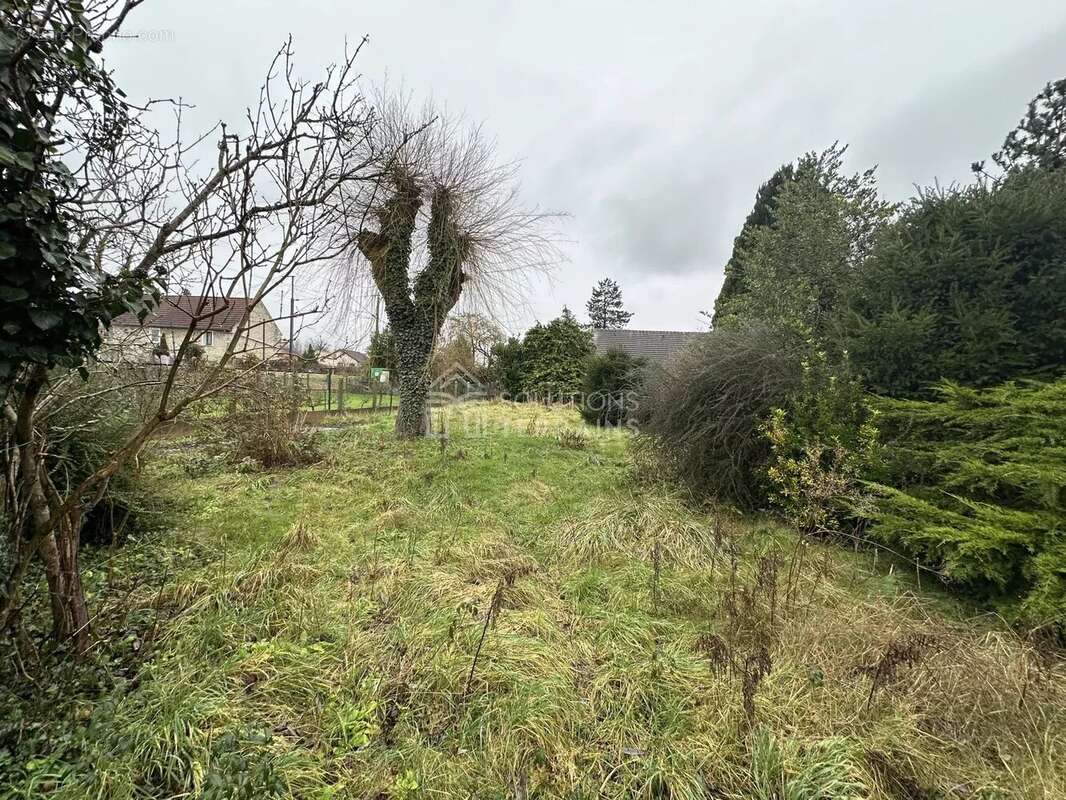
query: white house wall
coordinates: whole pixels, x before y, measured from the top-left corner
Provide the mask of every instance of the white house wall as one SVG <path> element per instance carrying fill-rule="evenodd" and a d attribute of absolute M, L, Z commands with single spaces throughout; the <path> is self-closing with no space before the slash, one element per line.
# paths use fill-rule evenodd
<path fill-rule="evenodd" d="M 154 360 L 153 351 L 159 342 L 160 334 L 165 335 L 170 354 L 175 353 L 187 333 L 187 328 L 160 328 L 149 325 L 144 327 L 114 326 L 105 333 L 105 346 L 109 360 L 125 360 L 139 362 Z M 250 315 L 249 325 L 234 350 L 234 357 L 249 356 L 254 358 L 269 359 L 284 350 L 284 343 L 279 326 L 262 306 L 257 306 Z M 233 333 L 220 331 L 199 331 L 195 340 L 204 350 L 205 358 L 214 361 L 220 360 L 224 355 L 233 337 Z"/>

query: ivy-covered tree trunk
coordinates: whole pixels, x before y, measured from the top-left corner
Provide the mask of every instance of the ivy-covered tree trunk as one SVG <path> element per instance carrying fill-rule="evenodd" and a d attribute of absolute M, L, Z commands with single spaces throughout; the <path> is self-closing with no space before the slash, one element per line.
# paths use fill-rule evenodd
<path fill-rule="evenodd" d="M 431 430 L 431 418 L 427 404 L 429 385 L 428 363 L 431 357 L 436 333 L 427 325 L 412 325 L 410 330 L 406 330 L 396 341 L 399 382 L 399 403 L 395 426 L 396 435 L 400 438 L 417 438 L 427 435 Z"/>
<path fill-rule="evenodd" d="M 395 344 L 400 392 L 400 401 L 396 422 L 396 433 L 399 438 L 418 438 L 430 432 L 428 407 L 429 364 L 435 342 L 447 316 L 459 298 L 463 282 L 462 263 L 467 254 L 468 242 L 458 231 L 451 192 L 443 186 L 433 189 L 427 234 L 428 258 L 423 268 L 412 278 L 409 271 L 412 243 L 418 212 L 422 204 L 422 192 L 414 180 L 398 169 L 393 175 L 394 193 L 377 211 L 379 231 L 361 230 L 358 237 L 358 247 L 370 263 L 374 280 L 382 296 Z"/>

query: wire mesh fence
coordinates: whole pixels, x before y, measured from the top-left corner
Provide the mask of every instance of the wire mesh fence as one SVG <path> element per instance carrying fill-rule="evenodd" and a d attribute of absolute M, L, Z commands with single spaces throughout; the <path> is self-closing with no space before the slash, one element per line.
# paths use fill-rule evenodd
<path fill-rule="evenodd" d="M 261 375 L 268 376 L 292 386 L 296 395 L 301 398 L 301 409 L 311 411 L 351 411 L 393 408 L 395 400 L 392 383 L 382 383 L 366 376 L 330 371 L 303 372 L 299 371 L 261 371 Z"/>

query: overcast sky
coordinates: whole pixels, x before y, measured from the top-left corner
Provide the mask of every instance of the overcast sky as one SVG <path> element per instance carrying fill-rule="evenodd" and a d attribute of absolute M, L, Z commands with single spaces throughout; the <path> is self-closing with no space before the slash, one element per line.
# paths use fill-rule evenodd
<path fill-rule="evenodd" d="M 131 98 L 179 96 L 197 105 L 190 121 L 206 127 L 220 118 L 239 125 L 242 110 L 254 100 L 270 57 L 289 33 L 294 37 L 300 71 L 309 79 L 342 54 L 345 41 L 370 35 L 361 70 L 371 84 L 388 79 L 485 123 L 505 157 L 522 160 L 522 192 L 529 205 L 569 213 L 563 231 L 567 261 L 557 269 L 553 284 L 542 283 L 514 327 L 552 318 L 567 304 L 581 316 L 593 283 L 607 275 L 619 281 L 636 329 L 696 329 L 704 326 L 698 311 L 712 307 L 733 240 L 753 201 L 755 190 L 781 163 L 839 140 L 850 144 L 848 167 L 856 171 L 876 164 L 883 193 L 891 200 L 906 199 L 916 184 L 967 180 L 972 161 L 989 156 L 1021 116 L 1029 99 L 1048 81 L 1066 76 L 1066 3 L 1037 0 L 967 0 L 899 2 L 627 2 L 325 0 L 151 0 L 130 16 L 125 31 L 142 37 L 112 42 L 105 55 Z"/>

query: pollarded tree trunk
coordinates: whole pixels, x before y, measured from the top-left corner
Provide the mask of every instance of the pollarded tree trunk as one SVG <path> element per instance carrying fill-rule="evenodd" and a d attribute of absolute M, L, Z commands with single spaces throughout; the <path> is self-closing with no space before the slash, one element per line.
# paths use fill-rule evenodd
<path fill-rule="evenodd" d="M 399 401 L 395 429 L 398 438 L 409 439 L 426 436 L 431 430 L 431 419 L 427 403 L 429 387 L 428 365 L 432 352 L 435 335 L 432 330 L 423 326 L 422 330 L 407 331 L 396 339 L 397 363 L 399 377 Z"/>
<path fill-rule="evenodd" d="M 399 380 L 399 402 L 395 425 L 396 437 L 403 439 L 412 439 L 426 436 L 431 430 L 430 414 L 427 403 L 429 383 L 428 376 L 419 373 L 406 375 L 401 374 Z"/>
<path fill-rule="evenodd" d="M 417 215 L 422 203 L 422 193 L 414 180 L 398 170 L 393 176 L 394 193 L 376 212 L 379 231 L 361 230 L 358 237 L 358 247 L 370 263 L 374 280 L 382 296 L 396 348 L 400 396 L 395 432 L 399 438 L 418 438 L 426 435 L 430 429 L 427 401 L 429 384 L 429 364 L 436 339 L 447 316 L 459 298 L 463 281 L 462 265 L 469 247 L 467 238 L 459 233 L 454 217 L 454 206 L 450 191 L 442 186 L 433 190 L 427 234 L 428 258 L 424 268 L 412 279 L 409 273 L 412 243 Z"/>

